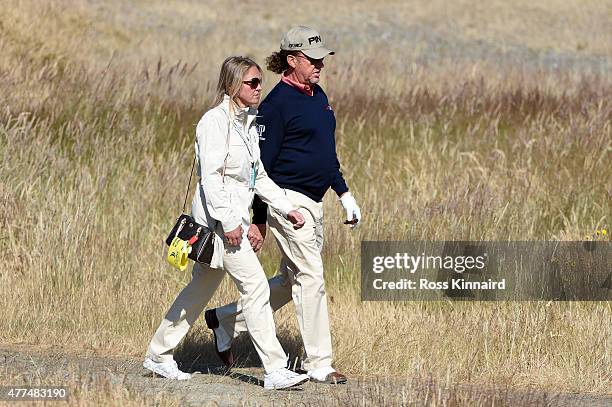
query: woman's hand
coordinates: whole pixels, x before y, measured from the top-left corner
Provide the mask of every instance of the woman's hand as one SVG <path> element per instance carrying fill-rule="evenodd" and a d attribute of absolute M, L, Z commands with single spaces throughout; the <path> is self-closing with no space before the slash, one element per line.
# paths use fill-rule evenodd
<path fill-rule="evenodd" d="M 287 214 L 287 218 L 293 225 L 294 229 L 299 229 L 304 226 L 305 220 L 303 216 L 300 212 L 296 210 L 292 210 Z"/>
<path fill-rule="evenodd" d="M 240 245 L 242 240 L 243 230 L 242 226 L 239 225 L 237 228 L 231 231 L 224 234 L 226 239 L 230 245 L 234 246 L 238 246 Z"/>

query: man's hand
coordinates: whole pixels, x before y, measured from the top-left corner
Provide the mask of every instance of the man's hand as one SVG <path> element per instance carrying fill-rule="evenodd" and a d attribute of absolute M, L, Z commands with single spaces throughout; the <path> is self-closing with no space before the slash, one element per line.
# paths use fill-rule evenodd
<path fill-rule="evenodd" d="M 251 224 L 248 229 L 247 236 L 252 247 L 255 253 L 259 251 L 263 245 L 266 233 L 266 224 Z"/>
<path fill-rule="evenodd" d="M 300 212 L 296 210 L 291 210 L 287 215 L 287 219 L 293 224 L 293 228 L 295 229 L 299 229 L 304 226 L 305 220 L 303 216 Z"/>
<path fill-rule="evenodd" d="M 240 224 L 237 228 L 231 231 L 224 234 L 226 239 L 230 245 L 234 246 L 238 246 L 241 244 L 243 232 L 243 228 Z"/>
<path fill-rule="evenodd" d="M 263 239 L 265 239 L 267 231 L 265 222 L 264 224 L 255 224 L 255 225 L 258 229 L 260 233 L 261 234 Z"/>
<path fill-rule="evenodd" d="M 345 224 L 349 224 L 351 228 L 355 228 L 359 223 L 361 219 L 361 213 L 356 201 L 350 192 L 346 192 L 339 197 L 342 205 L 346 212 L 346 220 Z"/>

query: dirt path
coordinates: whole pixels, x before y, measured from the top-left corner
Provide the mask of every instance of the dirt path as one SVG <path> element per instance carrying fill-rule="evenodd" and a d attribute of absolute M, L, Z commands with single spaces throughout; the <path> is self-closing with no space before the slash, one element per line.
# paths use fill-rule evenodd
<path fill-rule="evenodd" d="M 535 390 L 520 390 L 504 388 L 485 388 L 462 385 L 445 386 L 423 378 L 403 380 L 399 378 L 351 378 L 348 384 L 335 386 L 307 383 L 298 389 L 290 391 L 267 391 L 262 388 L 262 370 L 257 368 L 237 368 L 228 373 L 218 366 L 197 365 L 191 381 L 181 382 L 152 377 L 142 367 L 140 358 L 126 357 L 76 356 L 58 352 L 41 351 L 22 347 L 4 346 L 0 348 L 0 383 L 4 385 L 29 383 L 60 384 L 63 379 L 67 383 L 111 383 L 105 389 L 125 389 L 136 399 L 150 405 L 157 404 L 162 393 L 180 405 L 191 406 L 212 405 L 225 406 L 248 405 L 352 406 L 359 405 L 391 405 L 508 406 L 612 406 L 612 396 L 559 393 L 553 394 Z"/>

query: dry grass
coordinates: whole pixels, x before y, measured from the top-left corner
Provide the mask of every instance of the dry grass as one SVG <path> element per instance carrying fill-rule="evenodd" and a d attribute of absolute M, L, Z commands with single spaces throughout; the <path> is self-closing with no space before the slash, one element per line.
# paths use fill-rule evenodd
<path fill-rule="evenodd" d="M 360 303 L 359 298 L 359 241 L 380 239 L 495 240 L 579 239 L 610 222 L 612 196 L 610 43 L 609 2 L 548 2 L 540 5 L 466 2 L 403 3 L 396 8 L 364 2 L 355 6 L 349 23 L 339 12 L 346 4 L 332 5 L 323 18 L 316 19 L 316 8 L 304 10 L 303 22 L 321 27 L 340 52 L 326 65 L 326 86 L 338 119 L 338 149 L 344 172 L 365 216 L 363 227 L 352 233 L 340 224 L 341 210 L 331 193 L 326 196 L 326 262 L 337 367 L 352 374 L 389 373 L 452 377 L 455 382 L 501 383 L 578 391 L 609 392 L 612 368 L 610 303 L 405 303 Z M 249 53 L 262 62 L 291 22 L 277 16 L 278 2 L 269 2 L 270 7 L 234 4 L 248 9 L 249 20 L 214 2 L 205 7 L 190 1 L 133 3 L 66 1 L 47 2 L 4 0 L 0 32 L 0 99 L 0 225 L 0 305 L 4 314 L 0 324 L 0 341 L 101 349 L 117 353 L 141 354 L 169 303 L 189 278 L 165 265 L 163 238 L 179 209 L 191 156 L 194 125 L 209 103 L 220 60 L 232 53 Z M 285 342 L 299 354 L 291 307 L 276 317 Z M 211 305 L 236 298 L 235 289 L 226 281 Z M 273 273 L 277 259 L 270 240 L 261 261 Z M 211 338 L 196 328 L 190 343 L 209 343 Z M 559 63 L 556 68 L 541 58 L 541 53 L 552 53 Z M 268 73 L 268 89 L 277 80 Z"/>
<path fill-rule="evenodd" d="M 54 400 L 41 403 L 41 400 L 20 400 L 0 401 L 0 405 L 10 406 L 16 404 L 20 406 L 38 406 L 42 405 L 65 406 L 85 406 L 97 407 L 108 406 L 137 407 L 145 405 L 153 405 L 157 407 L 173 407 L 181 405 L 176 397 L 166 392 L 161 392 L 155 395 L 146 395 L 135 391 L 117 378 L 104 373 L 95 375 L 82 372 L 77 366 L 70 366 L 66 372 L 41 375 L 34 377 L 25 378 L 21 375 L 0 372 L 0 383 L 17 388 L 40 387 L 48 388 L 57 387 L 64 387 L 68 390 L 66 400 Z"/>

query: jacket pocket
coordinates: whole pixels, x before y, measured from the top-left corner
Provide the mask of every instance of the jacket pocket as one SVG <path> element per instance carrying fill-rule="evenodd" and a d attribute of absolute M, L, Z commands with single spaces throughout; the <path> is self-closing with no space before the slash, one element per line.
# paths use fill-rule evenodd
<path fill-rule="evenodd" d="M 246 146 L 242 143 L 229 144 L 229 156 L 228 154 L 226 169 L 228 170 L 232 169 L 232 175 L 242 175 L 243 170 L 248 167 L 248 152 Z"/>

